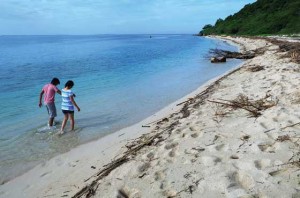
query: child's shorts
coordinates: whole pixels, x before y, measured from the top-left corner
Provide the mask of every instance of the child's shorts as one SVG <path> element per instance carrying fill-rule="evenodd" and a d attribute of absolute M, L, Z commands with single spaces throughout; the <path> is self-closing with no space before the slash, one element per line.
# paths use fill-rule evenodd
<path fill-rule="evenodd" d="M 45 104 L 47 108 L 48 113 L 50 118 L 53 118 L 57 116 L 55 103 L 47 103 L 49 104 Z"/>
<path fill-rule="evenodd" d="M 62 110 L 63 114 L 74 114 L 74 111 L 66 110 Z"/>

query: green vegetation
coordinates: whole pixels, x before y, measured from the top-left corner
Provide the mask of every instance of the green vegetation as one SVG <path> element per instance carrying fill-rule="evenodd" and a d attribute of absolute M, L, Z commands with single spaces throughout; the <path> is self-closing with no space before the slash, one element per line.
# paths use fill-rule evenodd
<path fill-rule="evenodd" d="M 224 34 L 231 35 L 246 35 L 285 34 L 295 34 L 300 33 L 300 0 L 258 0 L 254 3 L 248 4 L 236 14 L 228 16 L 225 20 L 221 19 L 217 20 L 214 26 L 209 24 L 204 26 L 202 30 L 198 35 Z"/>

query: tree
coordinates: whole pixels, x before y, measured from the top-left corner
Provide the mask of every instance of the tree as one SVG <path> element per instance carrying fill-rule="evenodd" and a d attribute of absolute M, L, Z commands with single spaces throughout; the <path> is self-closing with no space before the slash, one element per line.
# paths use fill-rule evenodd
<path fill-rule="evenodd" d="M 204 26 L 203 29 L 207 29 L 213 27 L 211 24 L 208 24 Z"/>
<path fill-rule="evenodd" d="M 230 34 L 249 35 L 272 34 L 300 34 L 300 24 L 299 22 L 300 14 L 299 10 L 300 6 L 300 0 L 258 0 L 255 2 L 247 5 L 237 13 L 230 15 L 223 20 L 219 18 L 215 23 L 215 25 L 213 26 L 209 24 L 204 26 L 201 32 L 201 34 L 207 35 L 212 34 Z"/>

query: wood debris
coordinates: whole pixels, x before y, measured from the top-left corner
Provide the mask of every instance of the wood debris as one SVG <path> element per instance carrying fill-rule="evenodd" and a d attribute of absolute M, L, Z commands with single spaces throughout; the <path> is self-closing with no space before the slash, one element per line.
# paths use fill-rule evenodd
<path fill-rule="evenodd" d="M 257 72 L 265 69 L 264 68 L 263 66 L 253 66 L 248 68 L 247 67 L 247 71 L 253 72 Z"/>
<path fill-rule="evenodd" d="M 278 102 L 268 98 L 271 98 L 271 95 L 267 95 L 263 98 L 256 100 L 249 99 L 248 97 L 242 94 L 239 94 L 236 99 L 230 100 L 219 99 L 217 100 L 207 100 L 210 102 L 223 105 L 226 108 L 230 108 L 231 110 L 242 109 L 243 109 L 249 112 L 251 118 L 252 117 L 258 117 L 260 116 L 262 111 L 272 107 L 276 105 Z"/>
<path fill-rule="evenodd" d="M 222 61 L 224 59 L 225 59 L 224 63 L 226 61 L 226 57 L 227 58 L 244 59 L 251 59 L 255 57 L 255 52 L 251 52 L 251 51 L 245 53 L 235 52 L 225 50 L 217 49 L 210 49 L 209 52 L 210 56 L 217 57 L 223 57 Z"/>
<path fill-rule="evenodd" d="M 277 136 L 279 137 L 275 140 L 281 142 L 291 140 L 291 137 L 288 135 L 284 135 L 282 136 Z"/>

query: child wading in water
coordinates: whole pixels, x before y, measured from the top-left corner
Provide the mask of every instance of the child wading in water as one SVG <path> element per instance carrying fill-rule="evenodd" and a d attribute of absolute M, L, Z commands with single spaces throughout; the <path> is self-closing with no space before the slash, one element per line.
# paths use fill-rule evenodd
<path fill-rule="evenodd" d="M 74 106 L 76 107 L 79 112 L 80 110 L 74 99 L 74 94 L 71 89 L 74 85 L 74 82 L 70 80 L 66 82 L 65 87 L 65 88 L 61 90 L 62 101 L 62 105 L 61 108 L 64 115 L 64 117 L 61 128 L 61 135 L 62 133 L 63 135 L 65 126 L 69 118 L 70 118 L 71 123 L 71 131 L 75 130 L 74 129 L 75 122 L 74 117 Z"/>
<path fill-rule="evenodd" d="M 61 95 L 61 92 L 56 86 L 60 84 L 60 82 L 58 78 L 53 78 L 51 82 L 51 83 L 45 85 L 40 93 L 39 100 L 39 107 L 42 107 L 42 98 L 44 94 L 44 103 L 47 108 L 47 109 L 49 116 L 48 127 L 51 128 L 53 127 L 54 119 L 57 116 L 55 102 L 55 93 L 57 93 Z"/>

